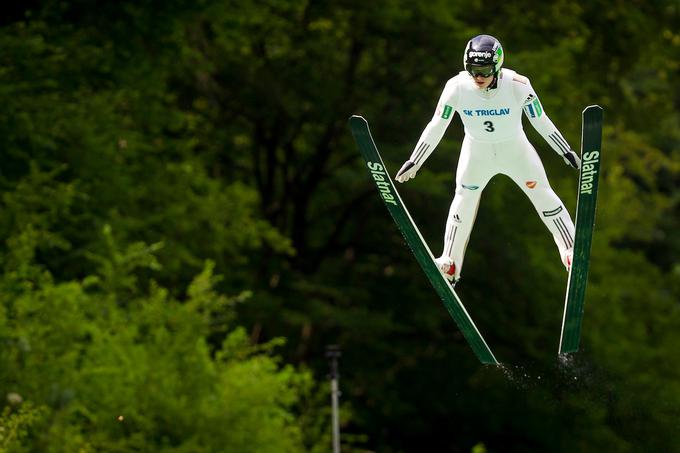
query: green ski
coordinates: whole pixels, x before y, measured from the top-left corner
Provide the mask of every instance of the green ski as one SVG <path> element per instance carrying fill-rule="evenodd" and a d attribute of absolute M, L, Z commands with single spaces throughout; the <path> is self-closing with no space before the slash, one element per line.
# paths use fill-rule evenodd
<path fill-rule="evenodd" d="M 498 365 L 499 363 L 488 346 L 452 287 L 440 272 L 436 265 L 432 254 L 403 203 L 390 177 L 372 138 L 367 121 L 363 117 L 354 115 L 349 120 L 349 125 L 362 155 L 366 162 L 367 168 L 387 208 L 403 235 L 421 267 L 442 300 L 446 308 L 460 329 L 475 354 L 482 363 Z"/>
<path fill-rule="evenodd" d="M 593 105 L 583 110 L 581 165 L 575 225 L 575 242 L 572 263 L 568 280 L 559 351 L 560 355 L 578 351 L 588 275 L 596 206 L 602 149 L 601 145 L 603 112 L 601 106 Z"/>

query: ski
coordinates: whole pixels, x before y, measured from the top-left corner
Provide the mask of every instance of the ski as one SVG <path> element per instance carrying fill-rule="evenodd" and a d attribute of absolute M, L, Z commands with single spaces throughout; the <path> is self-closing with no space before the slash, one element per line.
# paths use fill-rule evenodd
<path fill-rule="evenodd" d="M 590 260 L 590 255 L 594 225 L 602 149 L 601 148 L 603 109 L 599 106 L 593 105 L 585 108 L 582 115 L 582 145 L 581 154 L 582 164 L 580 172 L 575 225 L 575 238 L 573 258 L 568 280 L 559 350 L 560 354 L 576 352 L 579 347 L 582 320 Z"/>
<path fill-rule="evenodd" d="M 378 190 L 387 208 L 421 267 L 478 359 L 484 364 L 498 365 L 498 362 L 461 302 L 451 285 L 440 272 L 434 261 L 434 257 L 424 240 L 399 195 L 372 138 L 367 121 L 361 116 L 353 115 L 349 120 L 349 125 L 355 140 L 366 163 L 368 171 Z"/>

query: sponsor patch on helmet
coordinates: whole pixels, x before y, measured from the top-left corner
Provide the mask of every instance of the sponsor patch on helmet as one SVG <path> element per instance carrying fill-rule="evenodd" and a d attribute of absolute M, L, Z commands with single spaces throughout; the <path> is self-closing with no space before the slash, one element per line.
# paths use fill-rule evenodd
<path fill-rule="evenodd" d="M 494 55 L 493 57 L 493 61 L 496 62 L 502 57 L 502 48 L 499 46 L 496 50 Z"/>
<path fill-rule="evenodd" d="M 482 58 L 487 59 L 492 57 L 493 55 L 491 52 L 487 51 L 469 51 L 468 56 L 471 58 Z"/>

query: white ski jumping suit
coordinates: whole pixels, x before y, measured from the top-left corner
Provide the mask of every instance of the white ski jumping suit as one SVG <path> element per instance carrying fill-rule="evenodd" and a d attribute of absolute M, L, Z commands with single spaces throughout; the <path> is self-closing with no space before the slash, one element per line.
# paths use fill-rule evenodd
<path fill-rule="evenodd" d="M 504 68 L 499 71 L 495 88 L 479 89 L 469 74 L 463 71 L 448 81 L 441 96 L 434 116 L 424 130 L 410 158 L 413 163 L 419 168 L 436 148 L 456 111 L 460 116 L 464 125 L 465 135 L 457 168 L 455 196 L 451 205 L 445 230 L 443 255 L 451 258 L 456 266 L 455 279 L 459 278 L 463 263 L 465 251 L 478 208 L 481 193 L 491 178 L 499 173 L 509 176 L 528 196 L 540 217 L 552 234 L 563 260 L 566 253 L 572 249 L 574 241 L 574 225 L 566 208 L 550 186 L 542 163 L 536 151 L 527 139 L 522 126 L 522 111 L 527 116 L 533 126 L 560 156 L 565 156 L 572 149 L 546 114 L 528 79 L 512 70 Z"/>

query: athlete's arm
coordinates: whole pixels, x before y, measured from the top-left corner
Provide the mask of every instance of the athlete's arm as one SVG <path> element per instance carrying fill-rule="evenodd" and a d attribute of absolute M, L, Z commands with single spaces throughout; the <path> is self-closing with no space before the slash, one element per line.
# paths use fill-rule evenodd
<path fill-rule="evenodd" d="M 580 159 L 548 116 L 544 110 L 537 95 L 532 87 L 528 78 L 520 75 L 515 75 L 513 82 L 514 93 L 517 100 L 521 102 L 525 114 L 536 131 L 539 132 L 557 154 L 561 156 L 567 164 L 577 169 L 580 168 Z"/>
<path fill-rule="evenodd" d="M 441 140 L 454 115 L 456 106 L 457 96 L 457 79 L 454 77 L 448 81 L 441 95 L 434 115 L 423 131 L 409 159 L 405 162 L 395 178 L 398 182 L 404 182 L 414 177 L 418 170 L 434 150 Z"/>

